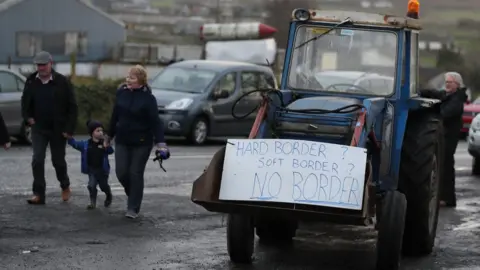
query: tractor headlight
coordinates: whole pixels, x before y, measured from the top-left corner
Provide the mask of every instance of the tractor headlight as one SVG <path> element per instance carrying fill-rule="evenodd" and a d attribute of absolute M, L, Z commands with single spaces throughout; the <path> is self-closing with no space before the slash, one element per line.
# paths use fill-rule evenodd
<path fill-rule="evenodd" d="M 301 21 L 307 21 L 310 19 L 310 15 L 311 16 L 309 11 L 305 9 L 296 9 L 293 14 L 295 19 Z"/>

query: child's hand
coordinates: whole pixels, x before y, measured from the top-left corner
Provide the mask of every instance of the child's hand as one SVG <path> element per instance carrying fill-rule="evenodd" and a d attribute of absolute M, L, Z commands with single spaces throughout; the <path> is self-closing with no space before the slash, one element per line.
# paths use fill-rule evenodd
<path fill-rule="evenodd" d="M 106 140 L 104 140 L 103 143 L 103 145 L 105 149 L 109 147 L 110 145 L 110 143 Z"/>

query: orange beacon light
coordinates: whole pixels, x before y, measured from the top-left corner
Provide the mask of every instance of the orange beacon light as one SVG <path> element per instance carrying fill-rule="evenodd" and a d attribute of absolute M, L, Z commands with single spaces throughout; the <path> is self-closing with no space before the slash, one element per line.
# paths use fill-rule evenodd
<path fill-rule="evenodd" d="M 408 5 L 407 13 L 407 17 L 414 19 L 419 19 L 419 11 L 420 5 L 418 0 L 409 0 Z"/>

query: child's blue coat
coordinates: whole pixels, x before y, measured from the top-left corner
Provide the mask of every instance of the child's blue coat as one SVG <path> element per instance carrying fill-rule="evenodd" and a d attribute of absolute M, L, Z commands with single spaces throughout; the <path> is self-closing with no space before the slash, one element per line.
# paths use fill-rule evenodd
<path fill-rule="evenodd" d="M 87 161 L 87 156 L 89 140 L 85 140 L 77 141 L 73 138 L 69 138 L 67 142 L 71 146 L 75 149 L 81 152 L 81 172 L 85 174 L 89 174 L 88 162 Z M 107 148 L 105 152 L 103 166 L 105 173 L 110 173 L 110 165 L 108 157 L 108 155 L 115 153 L 113 147 L 109 146 Z"/>

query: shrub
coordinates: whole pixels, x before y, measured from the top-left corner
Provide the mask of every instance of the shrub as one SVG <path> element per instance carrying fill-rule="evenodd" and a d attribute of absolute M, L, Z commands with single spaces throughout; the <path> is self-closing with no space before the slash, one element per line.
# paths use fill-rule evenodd
<path fill-rule="evenodd" d="M 111 113 L 116 91 L 118 87 L 122 82 L 124 80 L 102 80 L 78 77 L 72 80 L 78 104 L 78 114 L 77 133 L 87 133 L 86 122 L 90 119 L 94 119 L 102 122 L 107 127 L 109 122 Z"/>

